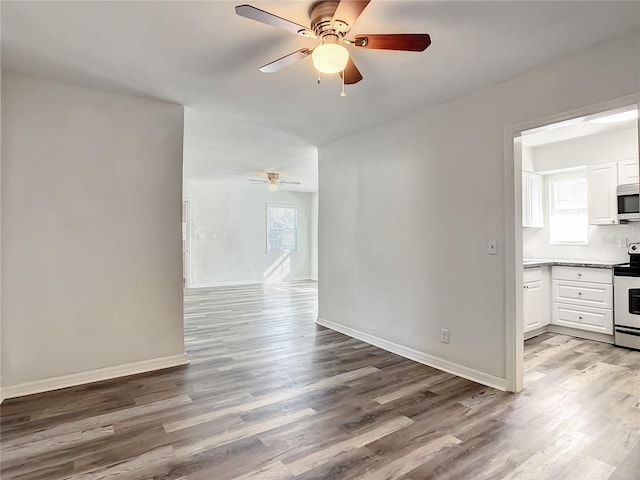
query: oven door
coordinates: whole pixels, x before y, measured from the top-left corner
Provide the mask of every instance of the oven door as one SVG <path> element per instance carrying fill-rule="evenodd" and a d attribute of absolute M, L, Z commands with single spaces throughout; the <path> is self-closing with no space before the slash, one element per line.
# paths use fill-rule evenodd
<path fill-rule="evenodd" d="M 632 276 L 620 276 L 616 275 L 614 278 L 614 303 L 615 325 L 635 328 L 640 329 L 640 277 Z"/>
<path fill-rule="evenodd" d="M 616 346 L 620 346 L 638 350 L 640 350 L 640 329 L 636 329 L 627 327 L 615 326 L 614 329 L 614 343 Z"/>

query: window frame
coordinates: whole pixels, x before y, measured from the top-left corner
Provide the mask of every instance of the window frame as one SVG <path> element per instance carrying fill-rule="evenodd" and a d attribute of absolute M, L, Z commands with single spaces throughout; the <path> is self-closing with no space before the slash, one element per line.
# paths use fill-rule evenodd
<path fill-rule="evenodd" d="M 549 233 L 549 244 L 559 246 L 587 246 L 589 242 L 588 206 L 587 193 L 588 186 L 587 181 L 586 170 L 581 169 L 578 171 L 554 174 L 547 177 L 549 197 L 548 195 Z M 575 213 L 584 214 L 586 218 L 586 232 L 584 241 L 568 240 L 553 240 L 552 235 L 552 227 L 553 223 L 552 219 L 555 214 L 570 214 Z M 555 198 L 554 183 L 559 182 L 579 179 L 584 182 L 585 190 L 585 200 L 584 207 L 578 208 L 554 209 Z"/>
<path fill-rule="evenodd" d="M 268 254 L 274 253 L 275 254 L 279 254 L 295 252 L 299 251 L 299 205 L 266 203 L 265 208 L 265 253 Z M 282 248 L 275 250 L 270 248 L 269 234 L 271 230 L 269 221 L 270 219 L 270 208 L 278 208 L 291 209 L 295 211 L 295 225 L 294 229 L 295 237 L 295 248 L 290 250 Z"/>

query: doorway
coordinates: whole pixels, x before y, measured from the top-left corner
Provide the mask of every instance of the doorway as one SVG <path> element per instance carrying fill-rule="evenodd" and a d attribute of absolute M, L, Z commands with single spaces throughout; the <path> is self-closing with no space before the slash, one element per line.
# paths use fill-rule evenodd
<path fill-rule="evenodd" d="M 520 391 L 524 385 L 524 340 L 548 332 L 555 332 L 612 343 L 613 305 L 609 306 L 607 292 L 601 293 L 606 300 L 592 312 L 580 299 L 573 301 L 570 296 L 580 293 L 572 282 L 579 280 L 563 276 L 581 274 L 576 268 L 581 254 L 595 263 L 597 255 L 602 255 L 605 262 L 613 263 L 624 258 L 626 244 L 640 232 L 620 225 L 617 220 L 616 190 L 619 169 L 626 169 L 630 178 L 638 174 L 638 96 L 634 95 L 520 125 L 506 130 L 505 141 L 505 157 L 507 224 L 506 254 L 507 364 L 507 385 L 509 390 Z M 623 137 L 628 144 L 633 129 L 633 153 L 629 155 L 629 145 L 615 149 L 609 157 L 598 150 L 596 139 L 607 137 L 609 142 Z M 607 274 L 599 273 L 598 288 L 608 289 Z M 587 318 L 577 313 L 582 310 L 598 316 L 602 326 L 593 325 L 595 317 Z M 575 265 L 555 265 L 554 258 L 575 260 Z M 581 145 L 582 153 L 568 153 L 570 149 Z M 549 260 L 536 264 L 526 264 L 524 260 Z M 558 293 L 559 284 L 567 287 Z M 590 179 L 593 188 L 587 188 Z"/>
<path fill-rule="evenodd" d="M 190 200 L 184 200 L 182 208 L 182 249 L 183 271 L 183 288 L 190 288 L 190 212 Z"/>

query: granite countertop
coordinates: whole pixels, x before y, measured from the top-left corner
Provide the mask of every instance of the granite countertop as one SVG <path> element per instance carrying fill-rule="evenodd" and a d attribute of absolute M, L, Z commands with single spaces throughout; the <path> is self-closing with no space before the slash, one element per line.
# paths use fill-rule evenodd
<path fill-rule="evenodd" d="M 524 268 L 529 268 L 541 266 L 566 266 L 581 267 L 604 268 L 613 268 L 613 266 L 625 264 L 625 262 L 610 261 L 606 262 L 589 260 L 579 260 L 557 259 L 524 259 L 523 264 Z"/>

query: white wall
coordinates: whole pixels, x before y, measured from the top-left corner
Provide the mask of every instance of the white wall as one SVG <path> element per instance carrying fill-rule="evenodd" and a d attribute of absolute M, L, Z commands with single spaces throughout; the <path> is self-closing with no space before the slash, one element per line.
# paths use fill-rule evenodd
<path fill-rule="evenodd" d="M 492 384 L 506 384 L 505 238 L 514 251 L 514 233 L 506 230 L 505 182 L 513 182 L 514 168 L 504 162 L 504 128 L 637 92 L 640 84 L 639 32 L 634 33 L 478 92 L 346 138 L 319 148 L 319 169 L 322 198 L 320 205 L 319 321 L 381 342 L 377 342 Z M 488 239 L 498 239 L 498 256 L 487 255 Z M 450 344 L 441 344 L 439 337 L 441 327 L 450 329 Z"/>
<path fill-rule="evenodd" d="M 633 223 L 623 225 L 589 226 L 589 245 L 549 245 L 549 213 L 545 210 L 545 228 L 523 228 L 523 258 L 587 260 L 600 261 L 625 262 L 629 260 L 626 246 L 619 247 L 618 240 L 625 240 L 629 242 L 640 242 L 640 225 Z"/>
<path fill-rule="evenodd" d="M 638 128 L 624 130 L 591 135 L 529 148 L 534 167 L 534 171 L 538 172 L 618 161 L 638 158 Z"/>
<path fill-rule="evenodd" d="M 191 233 L 190 244 L 190 286 L 195 287 L 225 284 L 271 282 L 311 276 L 311 254 L 312 194 L 280 190 L 271 193 L 264 185 L 241 184 L 207 180 L 186 180 L 184 198 L 190 200 Z M 298 206 L 298 251 L 285 255 L 278 253 L 266 253 L 266 207 L 268 203 Z"/>
<path fill-rule="evenodd" d="M 599 226 L 589 225 L 589 244 L 580 246 L 570 245 L 549 245 L 550 232 L 549 227 L 549 175 L 544 175 L 543 204 L 544 228 L 523 228 L 523 254 L 525 258 L 579 259 L 601 261 L 628 262 L 627 247 L 619 247 L 619 240 L 634 242 L 640 241 L 640 224 L 633 223 L 629 224 Z M 545 171 L 610 162 L 615 162 L 632 158 L 638 158 L 638 128 L 587 136 L 530 148 L 531 156 L 536 171 Z"/>
<path fill-rule="evenodd" d="M 640 242 L 640 223 L 596 226 L 591 224 L 588 228 L 588 245 L 550 245 L 549 240 L 550 236 L 549 223 L 549 182 L 553 175 L 545 175 L 543 187 L 543 206 L 544 228 L 523 228 L 523 258 L 554 259 L 588 260 L 599 261 L 625 262 L 629 259 L 626 246 L 619 247 L 619 240 L 630 242 Z"/>
<path fill-rule="evenodd" d="M 3 388 L 17 393 L 93 379 L 90 373 L 105 369 L 135 369 L 135 365 L 163 364 L 163 358 L 184 363 L 181 255 L 181 207 L 183 108 L 177 105 L 97 91 L 5 72 L 3 79 L 2 138 L 2 370 Z"/>

